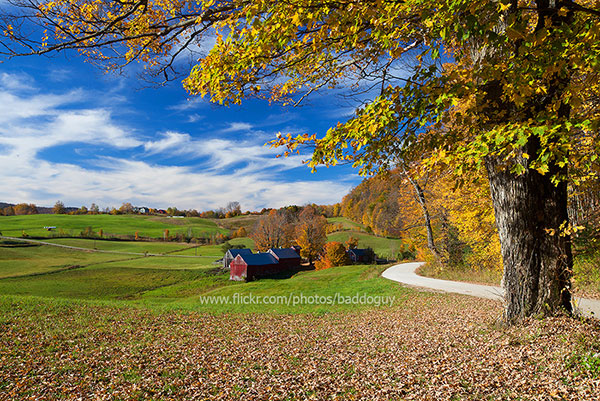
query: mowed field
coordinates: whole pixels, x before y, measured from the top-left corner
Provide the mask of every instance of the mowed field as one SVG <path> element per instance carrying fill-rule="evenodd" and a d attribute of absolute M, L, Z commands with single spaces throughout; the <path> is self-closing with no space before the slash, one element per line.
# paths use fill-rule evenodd
<path fill-rule="evenodd" d="M 316 312 L 354 309 L 349 305 L 248 305 L 228 305 L 198 302 L 200 296 L 231 296 L 237 295 L 278 296 L 294 294 L 331 296 L 335 295 L 352 296 L 359 292 L 384 296 L 402 296 L 398 286 L 378 277 L 385 266 L 349 266 L 323 271 L 296 271 L 286 275 L 247 283 L 230 282 L 228 272 L 220 270 L 220 260 L 224 253 L 222 245 L 198 245 L 191 243 L 72 238 L 42 238 L 41 243 L 29 243 L 10 240 L 0 241 L 0 294 L 6 295 L 106 302 L 128 305 L 142 305 L 152 308 L 169 308 L 213 312 L 260 312 L 267 311 L 279 313 Z M 21 226 L 27 223 L 29 227 L 47 225 L 57 217 L 61 218 L 65 227 L 77 230 L 79 226 L 95 221 L 100 225 L 125 232 L 134 224 L 144 223 L 161 235 L 163 220 L 171 224 L 171 219 L 157 219 L 137 216 L 50 216 L 38 215 L 0 219 L 1 227 Z M 392 240 L 352 231 L 344 231 L 330 235 L 331 239 L 345 241 L 351 235 L 359 238 L 359 247 L 371 247 L 380 255 L 392 255 L 401 244 L 400 240 Z M 230 244 L 254 248 L 254 243 L 249 237 L 230 239 Z M 198 219 L 175 219 L 181 227 L 194 223 L 199 225 Z M 213 221 L 203 220 L 202 224 L 215 230 L 220 230 Z M 355 226 L 342 218 L 337 218 L 335 223 L 340 222 L 351 228 Z M 3 228 L 3 235 L 12 233 Z M 22 233 L 13 227 L 17 235 Z"/>
<path fill-rule="evenodd" d="M 114 241 L 71 238 L 54 238 L 43 242 L 79 248 L 75 249 L 46 245 L 21 243 L 11 240 L 0 242 L 0 294 L 7 295 L 108 303 L 124 306 L 142 306 L 154 309 L 178 309 L 222 313 L 235 312 L 316 313 L 356 309 L 351 305 L 330 305 L 244 304 L 226 305 L 217 302 L 205 303 L 200 301 L 200 296 L 232 297 L 237 294 L 265 297 L 295 294 L 327 296 L 353 296 L 360 293 L 402 297 L 402 291 L 396 284 L 378 277 L 385 266 L 348 266 L 322 271 L 298 271 L 249 283 L 231 282 L 227 271 L 221 270 L 219 260 L 224 255 L 221 245 L 197 246 L 185 243 L 132 241 Z M 242 244 L 250 248 L 254 245 L 249 238 L 239 238 L 229 241 L 234 244 Z"/>
<path fill-rule="evenodd" d="M 0 232 L 6 236 L 21 236 L 24 231 L 28 236 L 49 237 L 62 233 L 62 236 L 77 236 L 89 226 L 96 235 L 101 229 L 104 236 L 116 235 L 133 237 L 137 231 L 139 237 L 158 238 L 163 238 L 164 231 L 168 229 L 171 236 L 179 234 L 191 237 L 209 236 L 218 233 L 227 233 L 228 229 L 220 228 L 213 220 L 198 218 L 175 218 L 152 216 L 128 215 L 53 215 L 0 216 Z M 57 227 L 52 231 L 47 231 L 43 227 Z"/>

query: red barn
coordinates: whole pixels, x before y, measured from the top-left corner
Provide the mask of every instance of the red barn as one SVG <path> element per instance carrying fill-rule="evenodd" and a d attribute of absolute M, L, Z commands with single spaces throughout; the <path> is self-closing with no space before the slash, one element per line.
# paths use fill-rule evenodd
<path fill-rule="evenodd" d="M 230 264 L 230 279 L 238 281 L 245 280 L 249 281 L 255 278 L 265 276 L 286 270 L 271 253 L 259 253 L 257 254 L 244 255 L 238 254 Z"/>

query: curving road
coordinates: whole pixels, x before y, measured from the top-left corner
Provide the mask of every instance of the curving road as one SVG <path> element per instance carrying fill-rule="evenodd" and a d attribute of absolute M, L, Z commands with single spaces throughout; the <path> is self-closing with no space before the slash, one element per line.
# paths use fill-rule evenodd
<path fill-rule="evenodd" d="M 447 292 L 456 293 L 501 301 L 503 301 L 503 289 L 499 287 L 452 281 L 436 279 L 420 276 L 416 274 L 416 269 L 424 263 L 422 262 L 412 262 L 395 265 L 389 268 L 382 273 L 382 277 L 411 286 L 424 288 Z M 586 316 L 600 318 L 600 300 L 581 298 L 574 298 L 576 309 Z"/>

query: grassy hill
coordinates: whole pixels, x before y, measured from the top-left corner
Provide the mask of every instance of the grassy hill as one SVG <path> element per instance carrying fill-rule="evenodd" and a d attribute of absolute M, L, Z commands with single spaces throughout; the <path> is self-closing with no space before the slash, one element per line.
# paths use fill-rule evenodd
<path fill-rule="evenodd" d="M 230 230 L 235 231 L 244 226 L 247 232 L 250 232 L 256 222 L 261 216 L 259 215 L 243 215 L 229 218 L 219 219 L 211 219 L 216 225 L 222 228 Z"/>
<path fill-rule="evenodd" d="M 44 237 L 49 237 L 61 234 L 68 236 L 77 236 L 89 226 L 96 233 L 103 229 L 104 236 L 116 235 L 121 236 L 134 236 L 137 231 L 140 237 L 163 238 L 164 229 L 168 229 L 171 236 L 179 234 L 191 237 L 209 236 L 218 233 L 227 233 L 228 229 L 219 227 L 213 220 L 198 218 L 174 218 L 151 216 L 129 215 L 29 215 L 25 216 L 0 216 L 0 232 L 7 236 L 21 236 L 24 231 L 29 236 Z M 52 231 L 44 230 L 44 226 L 53 226 L 57 228 Z"/>
<path fill-rule="evenodd" d="M 371 247 L 378 256 L 393 259 L 397 257 L 398 252 L 404 249 L 404 245 L 401 239 L 380 237 L 365 233 L 356 231 L 343 231 L 339 232 L 335 232 L 328 235 L 328 241 L 346 242 L 351 236 L 358 239 L 358 248 L 364 248 Z"/>
<path fill-rule="evenodd" d="M 383 267 L 371 266 L 349 266 L 320 271 L 304 271 L 249 283 L 231 282 L 228 273 L 215 268 L 215 260 L 222 256 L 222 251 L 216 246 L 202 246 L 197 248 L 175 249 L 176 244 L 115 242 L 109 246 L 103 241 L 97 241 L 102 247 L 117 252 L 121 250 L 140 251 L 144 245 L 153 245 L 152 252 L 172 252 L 163 256 L 150 257 L 127 255 L 97 253 L 47 246 L 4 248 L 0 260 L 0 294 L 6 295 L 107 302 L 121 305 L 142 305 L 152 308 L 171 308 L 212 312 L 275 312 L 279 313 L 316 312 L 351 309 L 357 307 L 348 305 L 242 305 L 224 305 L 217 303 L 203 304 L 198 298 L 203 295 L 232 297 L 236 294 L 260 296 L 287 296 L 294 294 L 332 296 L 336 293 L 351 297 L 358 293 L 399 296 L 402 292 L 398 285 L 378 277 Z M 55 239 L 53 242 L 92 248 L 94 240 Z M 176 255 L 189 254 L 195 251 L 200 257 L 176 257 Z"/>
<path fill-rule="evenodd" d="M 363 230 L 365 229 L 364 225 L 355 222 L 345 217 L 330 217 L 332 218 L 327 218 L 327 220 L 330 224 L 341 225 L 343 231 L 344 230 L 353 230 L 358 231 Z"/>

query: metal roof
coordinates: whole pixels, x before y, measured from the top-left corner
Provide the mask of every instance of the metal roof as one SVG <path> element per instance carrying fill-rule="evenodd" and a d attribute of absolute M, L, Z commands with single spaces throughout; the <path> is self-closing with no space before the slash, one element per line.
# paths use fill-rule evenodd
<path fill-rule="evenodd" d="M 298 253 L 292 248 L 272 248 L 268 251 L 272 253 L 280 260 L 283 259 L 296 259 L 300 257 Z"/>
<path fill-rule="evenodd" d="M 349 252 L 351 252 L 355 254 L 357 256 L 366 256 L 368 253 L 368 249 L 360 249 L 356 248 L 354 249 L 350 249 Z"/>
<path fill-rule="evenodd" d="M 241 257 L 247 265 L 261 265 L 278 264 L 278 260 L 274 256 L 269 253 L 259 253 L 257 254 L 241 255 Z"/>
<path fill-rule="evenodd" d="M 252 255 L 252 251 L 250 249 L 244 248 L 240 248 L 242 249 L 229 249 L 228 252 L 230 253 L 232 258 L 234 258 L 239 254 L 241 254 L 243 256 Z"/>

